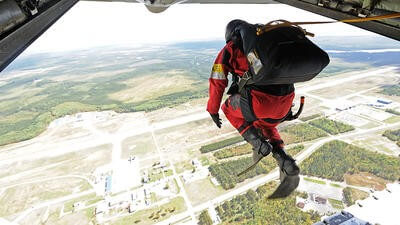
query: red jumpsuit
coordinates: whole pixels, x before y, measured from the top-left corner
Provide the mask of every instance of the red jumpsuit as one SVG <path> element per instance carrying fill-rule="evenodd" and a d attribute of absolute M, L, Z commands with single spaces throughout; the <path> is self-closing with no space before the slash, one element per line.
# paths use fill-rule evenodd
<path fill-rule="evenodd" d="M 218 113 L 224 91 L 228 84 L 227 76 L 229 72 L 242 76 L 248 69 L 248 64 L 244 53 L 231 42 L 230 40 L 219 53 L 214 63 L 209 81 L 209 98 L 207 106 L 207 111 L 212 114 Z M 256 117 L 261 119 L 264 118 L 279 119 L 284 117 L 290 110 L 294 97 L 294 85 L 281 86 L 277 85 L 270 85 L 265 87 L 262 91 L 255 90 L 251 90 L 253 110 Z M 266 138 L 272 143 L 276 142 L 283 143 L 276 127 L 279 123 L 270 124 L 262 120 L 258 120 L 250 124 L 246 122 L 242 114 L 240 106 L 240 94 L 234 94 L 229 97 L 221 107 L 226 117 L 235 128 L 242 134 L 252 125 L 261 130 Z"/>

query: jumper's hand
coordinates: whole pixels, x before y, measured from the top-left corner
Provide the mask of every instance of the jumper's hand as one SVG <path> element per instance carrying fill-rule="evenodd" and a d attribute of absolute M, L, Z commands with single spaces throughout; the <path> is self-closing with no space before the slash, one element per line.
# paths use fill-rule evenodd
<path fill-rule="evenodd" d="M 218 113 L 214 114 L 209 113 L 211 114 L 210 115 L 214 122 L 218 128 L 221 128 L 222 120 L 220 118 Z"/>

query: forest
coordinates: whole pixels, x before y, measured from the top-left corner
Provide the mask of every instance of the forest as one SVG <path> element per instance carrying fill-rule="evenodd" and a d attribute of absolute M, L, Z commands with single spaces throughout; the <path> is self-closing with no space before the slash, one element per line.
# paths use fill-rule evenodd
<path fill-rule="evenodd" d="M 383 136 L 388 138 L 389 140 L 394 141 L 396 142 L 399 147 L 400 145 L 400 129 L 396 130 L 387 130 L 382 134 Z"/>
<path fill-rule="evenodd" d="M 211 218 L 208 212 L 208 210 L 203 210 L 205 211 L 202 211 L 199 217 L 199 221 L 198 224 L 201 225 L 213 225 L 212 219 Z"/>
<path fill-rule="evenodd" d="M 309 157 L 302 162 L 301 167 L 301 173 L 306 175 L 329 179 L 336 181 L 344 181 L 344 175 L 348 173 L 352 174 L 362 172 L 368 172 L 387 180 L 394 181 L 399 179 L 400 175 L 400 158 L 386 155 L 370 151 L 341 141 L 335 140 L 325 144 L 318 149 Z"/>
<path fill-rule="evenodd" d="M 394 85 L 390 85 L 384 86 L 383 91 L 382 89 L 381 93 L 391 96 L 400 96 L 400 84 L 396 84 Z"/>
<path fill-rule="evenodd" d="M 310 121 L 309 124 L 319 128 L 333 135 L 346 132 L 351 131 L 355 129 L 353 126 L 337 121 L 332 120 L 325 118 L 321 118 L 319 119 Z"/>
<path fill-rule="evenodd" d="M 249 224 L 254 225 L 258 224 L 279 225 L 285 224 L 286 225 L 309 225 L 321 220 L 318 214 L 314 212 L 302 212 L 299 208 L 295 207 L 296 203 L 295 195 L 300 195 L 300 193 L 295 193 L 286 198 L 278 200 L 268 200 L 267 198 L 277 186 L 273 181 L 257 188 L 256 191 L 250 190 L 245 194 L 234 197 L 233 199 L 225 202 L 221 205 L 217 206 L 216 210 L 224 225 L 231 224 L 239 225 L 240 224 Z"/>
<path fill-rule="evenodd" d="M 281 131 L 282 134 L 286 134 L 288 137 L 287 141 L 285 138 L 285 143 L 289 144 L 292 143 L 298 143 L 308 141 L 327 136 L 326 132 L 318 128 L 312 126 L 306 123 L 298 123 L 300 124 L 291 125 L 284 128 Z"/>
<path fill-rule="evenodd" d="M 247 168 L 252 164 L 252 157 L 245 157 L 238 159 L 224 162 L 211 165 L 209 169 L 212 176 L 216 177 L 216 178 L 224 189 L 231 189 L 235 187 L 238 183 L 242 182 L 247 179 L 252 178 L 258 175 L 262 174 L 266 174 L 270 171 L 277 166 L 275 160 L 269 155 L 260 161 L 254 169 L 239 177 L 236 175 L 238 174 Z M 300 145 L 289 149 L 287 151 L 289 154 L 294 155 L 301 151 L 305 146 Z"/>
<path fill-rule="evenodd" d="M 400 116 L 400 112 L 393 109 L 387 109 L 384 111 L 395 115 Z"/>

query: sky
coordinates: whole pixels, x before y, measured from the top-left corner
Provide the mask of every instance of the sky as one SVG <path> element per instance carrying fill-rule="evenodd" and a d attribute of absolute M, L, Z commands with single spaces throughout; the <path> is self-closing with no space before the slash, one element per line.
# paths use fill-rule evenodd
<path fill-rule="evenodd" d="M 148 11 L 143 4 L 111 2 L 90 2 L 80 1 L 36 41 L 28 48 L 25 54 L 83 49 L 107 45 L 122 45 L 127 44 L 131 45 L 158 44 L 188 41 L 211 40 L 220 40 L 224 39 L 225 26 L 230 20 L 240 18 L 252 23 L 266 23 L 272 20 L 281 19 L 292 21 L 324 21 L 330 19 L 285 5 L 277 4 L 264 4 L 258 5 L 244 4 L 185 4 L 173 5 L 163 13 L 155 14 Z M 372 33 L 346 24 L 338 23 L 326 25 L 310 25 L 305 27 L 309 31 L 314 33 L 318 36 L 357 35 L 373 35 Z"/>

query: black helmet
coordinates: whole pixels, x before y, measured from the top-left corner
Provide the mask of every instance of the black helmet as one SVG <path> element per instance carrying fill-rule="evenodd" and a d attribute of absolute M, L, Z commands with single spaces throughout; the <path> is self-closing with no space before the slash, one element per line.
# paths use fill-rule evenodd
<path fill-rule="evenodd" d="M 235 34 L 235 30 L 238 26 L 242 24 L 246 24 L 248 22 L 238 19 L 236 19 L 229 22 L 226 27 L 225 37 L 226 43 L 230 41 L 233 37 Z"/>

